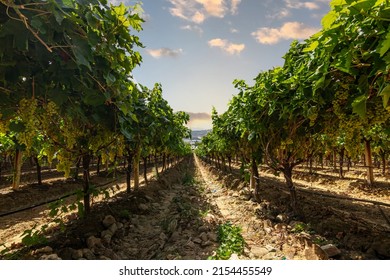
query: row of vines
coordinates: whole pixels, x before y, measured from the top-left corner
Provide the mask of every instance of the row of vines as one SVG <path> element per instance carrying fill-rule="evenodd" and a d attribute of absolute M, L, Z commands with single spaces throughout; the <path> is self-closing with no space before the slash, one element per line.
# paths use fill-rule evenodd
<path fill-rule="evenodd" d="M 303 42 L 294 41 L 284 57 L 284 65 L 258 74 L 253 85 L 249 85 L 240 79 L 233 82 L 239 93 L 231 99 L 227 112 L 220 115 L 214 109 L 212 113 L 213 129 L 202 141 L 197 150 L 198 154 L 207 159 L 230 164 L 233 158 L 239 158 L 243 164 L 250 166 L 251 184 L 257 198 L 261 197 L 258 168 L 258 164 L 265 164 L 275 171 L 283 174 L 291 197 L 291 206 L 296 214 L 301 213 L 294 184 L 292 178 L 294 167 L 306 161 L 311 167 L 314 161 L 321 162 L 330 156 L 335 164 L 337 157 L 340 177 L 344 177 L 343 166 L 345 162 L 357 161 L 362 158 L 367 169 L 367 184 L 374 185 L 373 160 L 374 156 L 379 158 L 384 172 L 390 151 L 390 75 L 390 6 L 388 0 L 334 0 L 330 2 L 331 10 L 322 20 L 322 30 Z"/>
<path fill-rule="evenodd" d="M 65 177 L 70 176 L 71 167 L 81 164 L 83 171 L 84 208 L 87 214 L 90 210 L 90 184 L 89 180 L 91 160 L 95 158 L 103 164 L 126 158 L 127 188 L 130 192 L 130 174 L 134 171 L 134 187 L 139 188 L 139 160 L 151 157 L 171 158 L 181 156 L 191 151 L 182 140 L 190 134 L 185 125 L 190 118 L 185 112 L 175 112 L 163 98 L 161 85 L 156 83 L 152 90 L 137 83 L 131 71 L 143 62 L 140 53 L 135 49 L 144 47 L 136 33 L 142 30 L 142 10 L 140 6 L 111 5 L 105 0 L 34 0 L 30 1 L 0 0 L 0 146 L 1 160 L 13 158 L 13 188 L 19 188 L 22 162 L 28 157 L 35 158 L 37 166 L 44 160 L 50 162 L 55 160 L 57 170 L 65 172 Z"/>

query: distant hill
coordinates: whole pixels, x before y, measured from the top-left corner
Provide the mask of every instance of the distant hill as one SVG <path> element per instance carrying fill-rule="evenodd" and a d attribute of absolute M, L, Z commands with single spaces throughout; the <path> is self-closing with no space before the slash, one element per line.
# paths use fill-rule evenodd
<path fill-rule="evenodd" d="M 192 140 L 199 140 L 209 132 L 211 131 L 210 129 L 208 130 L 195 130 L 191 131 Z"/>

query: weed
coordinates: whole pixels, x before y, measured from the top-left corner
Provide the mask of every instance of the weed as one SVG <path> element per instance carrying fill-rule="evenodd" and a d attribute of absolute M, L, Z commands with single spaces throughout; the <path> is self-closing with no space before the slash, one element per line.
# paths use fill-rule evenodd
<path fill-rule="evenodd" d="M 218 227 L 218 240 L 220 244 L 216 252 L 216 256 L 209 257 L 209 259 L 218 260 L 226 260 L 230 258 L 233 253 L 242 254 L 244 249 L 245 243 L 244 239 L 241 234 L 242 230 L 240 227 L 232 225 L 229 221 L 228 223 L 223 224 Z"/>
<path fill-rule="evenodd" d="M 210 210 L 211 209 L 208 209 L 204 210 L 199 210 L 199 216 L 202 218 L 204 218 L 209 214 Z"/>
<path fill-rule="evenodd" d="M 178 223 L 177 219 L 173 217 L 172 218 L 168 218 L 163 220 L 160 224 L 162 228 L 166 233 L 171 234 L 176 230 Z"/>
<path fill-rule="evenodd" d="M 196 181 L 194 177 L 194 176 L 187 172 L 187 174 L 186 172 L 182 179 L 182 184 L 186 186 L 192 186 L 196 185 Z"/>
<path fill-rule="evenodd" d="M 176 208 L 179 213 L 180 213 L 180 217 L 183 219 L 187 219 L 192 217 L 196 215 L 196 213 L 192 206 L 186 201 L 180 197 L 175 197 L 172 201 L 176 204 Z"/>
<path fill-rule="evenodd" d="M 123 210 L 120 210 L 118 214 L 120 218 L 124 219 L 128 219 L 130 218 L 130 214 L 129 210 L 125 209 L 121 209 Z"/>
<path fill-rule="evenodd" d="M 12 248 L 14 244 L 14 243 L 10 246 L 12 247 L 8 247 L 3 243 L 4 244 L 0 244 L 0 259 L 9 260 L 18 260 L 22 258 L 22 254 L 23 254 L 21 250 L 16 250 L 15 252 L 15 248 Z"/>
<path fill-rule="evenodd" d="M 325 238 L 318 236 L 313 239 L 313 243 L 314 243 L 320 246 L 326 245 L 328 242 Z"/>
<path fill-rule="evenodd" d="M 292 230 L 292 232 L 299 233 L 305 231 L 307 229 L 307 225 L 306 225 L 303 223 L 297 223 Z"/>
<path fill-rule="evenodd" d="M 22 239 L 22 243 L 26 246 L 31 247 L 29 246 L 43 245 L 47 244 L 47 240 L 45 236 L 44 237 L 44 233 L 47 227 L 47 225 L 42 226 L 40 230 L 36 229 L 37 225 L 34 225 L 32 229 L 26 230 L 25 230 L 21 236 L 23 237 Z"/>

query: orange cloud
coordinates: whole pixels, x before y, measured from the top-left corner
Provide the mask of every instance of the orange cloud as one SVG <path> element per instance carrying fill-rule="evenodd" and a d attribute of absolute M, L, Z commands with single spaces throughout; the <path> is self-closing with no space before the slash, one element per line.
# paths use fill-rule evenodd
<path fill-rule="evenodd" d="M 245 44 L 234 44 L 224 39 L 217 38 L 210 40 L 208 43 L 210 47 L 216 47 L 221 49 L 228 53 L 228 54 L 232 55 L 241 53 L 245 48 Z"/>
<path fill-rule="evenodd" d="M 259 43 L 271 45 L 280 42 L 281 40 L 292 39 L 304 39 L 308 38 L 312 35 L 319 31 L 320 29 L 306 26 L 302 23 L 296 22 L 288 22 L 284 24 L 279 28 L 261 28 L 256 31 L 251 33 L 252 35 Z"/>

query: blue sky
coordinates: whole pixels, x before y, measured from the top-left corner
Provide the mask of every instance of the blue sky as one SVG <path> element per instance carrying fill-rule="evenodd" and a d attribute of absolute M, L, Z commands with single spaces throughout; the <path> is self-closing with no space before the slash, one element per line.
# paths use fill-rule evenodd
<path fill-rule="evenodd" d="M 193 129 L 205 129 L 211 127 L 210 113 L 213 106 L 222 114 L 227 108 L 229 100 L 236 92 L 232 84 L 234 79 L 243 79 L 250 83 L 259 72 L 284 64 L 282 56 L 286 53 L 292 40 L 304 40 L 321 28 L 321 19 L 329 10 L 329 0 L 310 0 L 306 1 L 294 0 L 143 0 L 142 4 L 145 21 L 143 31 L 138 34 L 145 48 L 139 50 L 143 58 L 143 64 L 132 72 L 138 82 L 151 88 L 157 82 L 162 84 L 164 97 L 175 111 L 185 111 L 190 113 L 191 119 L 189 126 Z M 134 5 L 137 1 L 130 0 L 122 2 L 128 5 Z M 111 0 L 110 2 L 117 4 L 122 1 Z"/>

